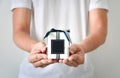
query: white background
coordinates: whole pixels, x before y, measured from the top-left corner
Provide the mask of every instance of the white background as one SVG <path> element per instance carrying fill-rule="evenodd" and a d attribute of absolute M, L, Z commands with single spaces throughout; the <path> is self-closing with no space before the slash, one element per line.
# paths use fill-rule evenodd
<path fill-rule="evenodd" d="M 93 64 L 95 68 L 95 73 L 94 78 L 120 78 L 120 9 L 119 11 L 120 5 L 120 0 L 109 0 L 110 7 L 109 16 L 108 34 L 107 39 L 105 44 L 90 54 L 93 61 Z M 16 46 L 13 42 L 12 39 L 12 14 L 10 10 L 10 1 L 12 0 L 0 0 L 0 78 L 17 78 L 18 73 L 19 69 L 20 62 L 24 59 L 24 52 L 18 48 Z"/>

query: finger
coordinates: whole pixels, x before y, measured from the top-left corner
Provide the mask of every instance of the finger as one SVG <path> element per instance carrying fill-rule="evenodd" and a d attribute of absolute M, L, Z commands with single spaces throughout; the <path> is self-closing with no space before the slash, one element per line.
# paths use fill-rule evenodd
<path fill-rule="evenodd" d="M 77 67 L 78 65 L 76 62 L 72 61 L 67 61 L 64 63 L 70 66 Z"/>
<path fill-rule="evenodd" d="M 32 49 L 31 53 L 38 53 L 42 52 L 42 53 L 46 52 L 46 48 L 47 50 L 46 46 L 37 46 L 33 49 Z"/>
<path fill-rule="evenodd" d="M 75 54 L 71 56 L 68 58 L 68 59 L 71 65 L 75 67 L 79 65 L 77 56 Z"/>
<path fill-rule="evenodd" d="M 43 67 L 49 65 L 49 64 L 48 60 L 41 60 L 32 64 L 34 65 L 32 66 L 37 67 Z"/>
<path fill-rule="evenodd" d="M 48 59 L 49 64 L 50 63 L 54 63 L 58 61 L 56 60 L 52 59 Z"/>
<path fill-rule="evenodd" d="M 40 49 L 39 48 L 36 48 L 32 49 L 30 53 L 32 54 L 36 54 L 40 53 Z"/>
<path fill-rule="evenodd" d="M 84 55 L 81 55 L 75 54 L 69 57 L 69 61 L 73 61 L 77 63 L 79 65 L 84 63 Z"/>
<path fill-rule="evenodd" d="M 62 62 L 63 63 L 67 64 L 67 65 L 71 66 L 70 63 L 71 62 L 67 59 L 63 59 Z"/>
<path fill-rule="evenodd" d="M 47 55 L 45 54 L 31 54 L 28 59 L 29 59 L 30 64 L 31 63 L 35 63 L 33 62 L 39 61 L 43 59 L 47 59 Z"/>
<path fill-rule="evenodd" d="M 60 58 L 59 63 L 63 63 L 63 60 L 61 59 Z"/>
<path fill-rule="evenodd" d="M 31 49 L 31 53 L 35 54 L 36 53 L 41 53 L 39 52 L 43 53 L 46 52 L 46 47 L 45 43 L 41 42 L 40 42 L 35 45 L 34 46 L 32 50 Z"/>
<path fill-rule="evenodd" d="M 46 44 L 44 42 L 40 42 L 39 47 L 41 51 L 41 52 L 45 52 L 46 50 Z"/>
<path fill-rule="evenodd" d="M 58 63 L 59 61 L 59 63 L 63 63 L 63 60 L 65 59 L 59 59 Z"/>
<path fill-rule="evenodd" d="M 70 66 L 76 66 L 78 64 L 74 61 L 74 57 L 72 56 L 70 56 L 65 63 Z"/>
<path fill-rule="evenodd" d="M 71 45 L 70 48 L 70 52 L 71 54 L 75 54 L 76 53 L 78 49 L 77 50 L 76 45 Z"/>
<path fill-rule="evenodd" d="M 37 62 L 33 63 L 34 67 L 45 67 L 50 64 L 54 63 L 56 61 L 49 59 L 50 60 L 44 59 L 41 60 Z"/>
<path fill-rule="evenodd" d="M 46 52 L 47 48 L 48 47 L 44 46 L 42 47 L 41 48 L 41 52 L 44 53 Z"/>
<path fill-rule="evenodd" d="M 42 68 L 43 68 L 49 65 L 50 64 L 46 64 L 46 65 L 39 66 Z"/>
<path fill-rule="evenodd" d="M 67 59 L 63 59 L 62 62 L 66 64 L 70 61 Z"/>
<path fill-rule="evenodd" d="M 62 59 L 58 61 L 61 63 L 63 63 L 70 66 L 77 67 L 78 65 L 76 62 L 68 60 L 69 59 Z"/>
<path fill-rule="evenodd" d="M 79 65 L 75 62 L 73 61 L 69 63 L 70 66 L 77 67 Z"/>

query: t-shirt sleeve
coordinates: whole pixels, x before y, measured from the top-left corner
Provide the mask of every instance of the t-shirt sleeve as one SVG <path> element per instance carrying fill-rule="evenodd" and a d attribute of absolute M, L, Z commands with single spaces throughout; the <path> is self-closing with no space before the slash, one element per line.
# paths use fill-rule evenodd
<path fill-rule="evenodd" d="M 15 9 L 16 8 L 27 8 L 31 9 L 31 5 L 32 1 L 30 0 L 12 0 L 11 3 L 11 10 Z"/>
<path fill-rule="evenodd" d="M 108 4 L 108 0 L 90 0 L 90 4 L 89 9 L 90 10 L 97 8 L 100 8 L 108 10 L 109 9 Z"/>

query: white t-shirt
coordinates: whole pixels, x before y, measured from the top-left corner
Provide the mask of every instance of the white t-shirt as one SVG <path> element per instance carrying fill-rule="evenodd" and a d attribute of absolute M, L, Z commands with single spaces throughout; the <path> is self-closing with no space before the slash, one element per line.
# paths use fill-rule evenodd
<path fill-rule="evenodd" d="M 19 8 L 28 8 L 32 11 L 31 32 L 31 36 L 35 39 L 39 41 L 43 39 L 43 37 L 47 31 L 51 29 L 51 28 L 64 29 L 70 29 L 70 33 L 71 39 L 73 43 L 77 43 L 81 41 L 83 36 L 82 33 L 81 22 L 80 13 L 81 15 L 80 8 L 81 8 L 80 4 L 80 0 L 13 0 L 12 3 L 12 8 L 10 9 Z M 32 64 L 29 63 L 27 58 L 25 59 L 21 65 L 19 76 L 19 78 L 93 78 L 92 76 L 93 70 L 90 61 L 86 55 L 85 59 L 85 63 L 76 67 L 71 67 L 61 63 L 57 63 L 46 66 L 48 67 L 42 68 L 34 68 Z M 89 11 L 96 8 L 101 8 L 108 9 L 107 0 L 86 0 L 88 1 Z"/>

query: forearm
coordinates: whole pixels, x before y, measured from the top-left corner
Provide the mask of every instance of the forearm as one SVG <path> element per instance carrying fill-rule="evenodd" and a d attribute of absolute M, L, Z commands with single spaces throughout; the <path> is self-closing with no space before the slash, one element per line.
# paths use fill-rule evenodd
<path fill-rule="evenodd" d="M 28 52 L 30 52 L 33 45 L 37 43 L 37 41 L 35 41 L 32 37 L 31 39 L 30 34 L 24 31 L 16 31 L 18 32 L 14 32 L 13 37 L 13 39 L 16 45 L 20 48 Z"/>
<path fill-rule="evenodd" d="M 16 45 L 20 48 L 26 51 L 30 52 L 32 47 L 36 42 L 35 40 L 30 37 L 30 28 L 31 14 L 31 10 L 27 8 L 17 8 L 13 10 L 13 39 Z"/>
<path fill-rule="evenodd" d="M 98 32 L 97 33 L 93 33 L 88 36 L 85 40 L 81 41 L 80 45 L 81 45 L 86 53 L 96 49 L 97 48 L 105 42 L 106 38 L 107 32 L 100 32 L 102 33 Z"/>
<path fill-rule="evenodd" d="M 107 33 L 107 10 L 103 9 L 95 9 L 89 12 L 89 21 L 90 29 L 90 33 L 85 40 L 81 41 L 80 45 L 81 43 L 81 47 L 82 45 L 83 47 L 85 51 L 85 52 L 89 52 L 95 49 L 104 43 L 106 39 Z"/>

